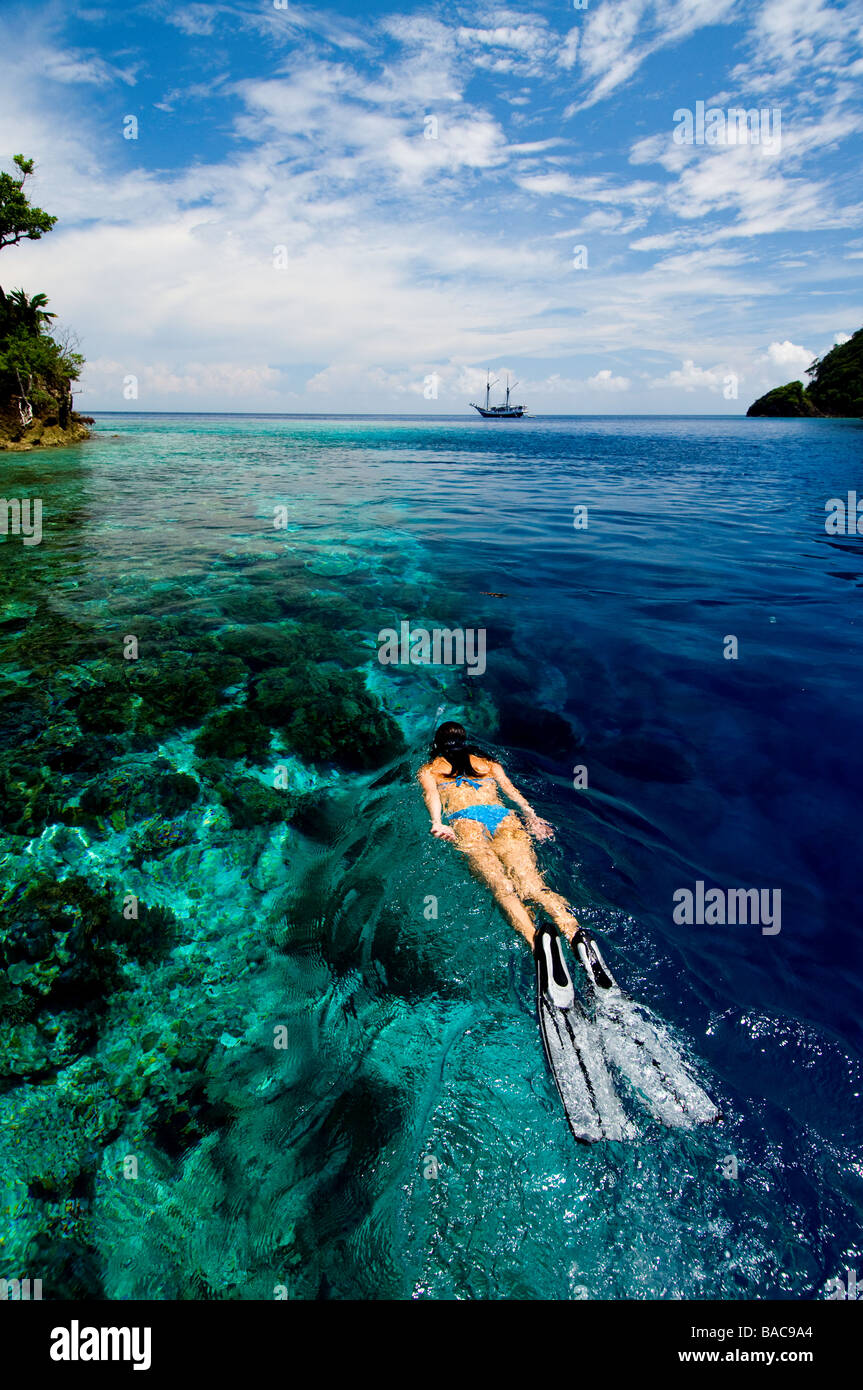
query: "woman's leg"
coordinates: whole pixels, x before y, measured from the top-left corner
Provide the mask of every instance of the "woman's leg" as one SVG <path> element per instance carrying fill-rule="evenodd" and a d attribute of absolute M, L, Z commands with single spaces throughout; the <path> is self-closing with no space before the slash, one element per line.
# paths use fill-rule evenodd
<path fill-rule="evenodd" d="M 488 885 L 508 921 L 525 939 L 532 947 L 535 931 L 533 918 L 519 897 L 513 882 L 495 851 L 485 829 L 476 823 L 466 823 L 462 820 L 456 823 L 457 846 L 466 855 L 471 870 L 475 876 Z"/>
<path fill-rule="evenodd" d="M 579 924 L 565 898 L 547 887 L 538 866 L 530 837 L 520 823 L 513 824 L 508 822 L 502 825 L 494 838 L 493 849 L 517 888 L 520 899 L 538 903 L 546 911 L 569 941 L 579 929 Z"/>

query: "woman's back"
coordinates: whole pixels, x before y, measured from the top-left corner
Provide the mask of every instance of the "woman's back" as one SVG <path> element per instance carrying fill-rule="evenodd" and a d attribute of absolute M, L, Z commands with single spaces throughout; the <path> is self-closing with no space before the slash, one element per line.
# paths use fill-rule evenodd
<path fill-rule="evenodd" d="M 438 756 L 428 765 L 437 780 L 453 784 L 465 777 L 474 776 L 478 779 L 492 777 L 492 761 L 472 752 L 469 756 L 471 773 L 453 774 L 452 765 L 445 756 Z"/>

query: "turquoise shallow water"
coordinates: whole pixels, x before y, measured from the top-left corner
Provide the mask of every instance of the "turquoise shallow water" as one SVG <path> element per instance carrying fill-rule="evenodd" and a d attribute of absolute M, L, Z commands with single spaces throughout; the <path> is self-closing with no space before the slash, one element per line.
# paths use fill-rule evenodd
<path fill-rule="evenodd" d="M 4 494 L 43 497 L 45 534 L 39 547 L 3 540 L 2 621 L 3 1080 L 0 1095 L 7 1273 L 42 1277 L 46 1297 L 135 1298 L 543 1298 L 822 1297 L 825 1281 L 861 1263 L 861 986 L 855 813 L 863 761 L 858 734 L 860 537 L 826 535 L 824 503 L 858 485 L 862 435 L 858 422 L 700 419 L 461 420 L 102 416 L 87 446 L 4 461 Z M 575 1146 L 544 1066 L 534 1015 L 530 957 L 452 850 L 432 840 L 414 777 L 440 705 L 496 750 L 558 837 L 539 852 L 549 877 L 594 928 L 622 982 L 668 1025 L 724 1111 L 721 1126 L 681 1134 L 638 1114 L 639 1138 L 628 1145 Z M 484 629 L 487 670 L 379 664 L 376 634 L 407 619 L 414 626 Z M 782 929 L 674 923 L 672 894 L 695 883 L 782 891 Z M 588 507 L 587 530 L 573 528 L 573 507 Z M 588 788 L 573 787 L 573 767 L 587 768 Z"/>

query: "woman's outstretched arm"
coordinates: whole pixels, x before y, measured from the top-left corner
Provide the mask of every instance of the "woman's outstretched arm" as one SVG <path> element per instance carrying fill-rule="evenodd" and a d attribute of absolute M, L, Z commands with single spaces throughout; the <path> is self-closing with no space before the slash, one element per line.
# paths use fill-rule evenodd
<path fill-rule="evenodd" d="M 524 796 L 513 784 L 500 764 L 493 761 L 491 765 L 492 774 L 497 782 L 503 793 L 513 801 L 523 810 L 527 827 L 530 833 L 540 840 L 553 838 L 554 834 L 552 826 L 536 814 Z"/>
<path fill-rule="evenodd" d="M 457 837 L 451 827 L 443 824 L 442 817 L 442 806 L 439 791 L 434 777 L 428 764 L 419 770 L 418 779 L 423 791 L 424 799 L 432 821 L 431 832 L 436 837 L 454 841 Z"/>

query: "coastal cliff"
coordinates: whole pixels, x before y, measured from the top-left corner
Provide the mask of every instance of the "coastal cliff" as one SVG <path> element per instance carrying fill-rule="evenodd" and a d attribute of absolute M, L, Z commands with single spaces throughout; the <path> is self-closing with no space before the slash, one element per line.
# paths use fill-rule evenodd
<path fill-rule="evenodd" d="M 42 404 L 33 407 L 33 419 L 26 423 L 26 412 L 23 416 L 16 402 L 5 397 L 0 397 L 0 451 L 15 452 L 25 452 L 38 447 L 57 447 L 79 442 L 90 437 L 88 425 L 92 423 L 92 417 L 83 416 L 72 410 L 70 397 L 61 403 Z"/>
<path fill-rule="evenodd" d="M 863 329 L 859 329 L 847 342 L 837 345 L 821 359 L 816 359 L 806 371 L 811 380 L 808 387 L 798 380 L 768 392 L 749 407 L 747 416 L 863 418 Z"/>

